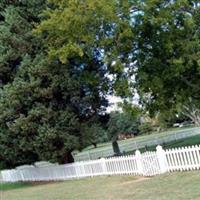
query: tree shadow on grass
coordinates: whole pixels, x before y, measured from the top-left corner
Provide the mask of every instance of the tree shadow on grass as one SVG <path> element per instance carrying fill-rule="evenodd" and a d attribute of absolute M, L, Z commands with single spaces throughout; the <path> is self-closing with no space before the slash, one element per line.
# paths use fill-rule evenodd
<path fill-rule="evenodd" d="M 20 189 L 29 187 L 33 187 L 35 186 L 48 184 L 53 183 L 58 183 L 54 181 L 55 182 L 51 182 L 45 181 L 47 182 L 40 181 L 42 182 L 25 182 L 9 183 L 0 183 L 0 191 L 7 191 L 16 189 Z"/>
<path fill-rule="evenodd" d="M 19 189 L 32 186 L 32 184 L 30 183 L 25 183 L 20 182 L 16 183 L 0 183 L 0 191 L 6 191 L 10 190 Z"/>

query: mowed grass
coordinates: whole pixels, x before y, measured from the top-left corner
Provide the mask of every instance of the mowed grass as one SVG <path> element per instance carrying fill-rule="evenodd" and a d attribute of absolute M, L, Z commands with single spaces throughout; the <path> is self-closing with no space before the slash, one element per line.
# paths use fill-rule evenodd
<path fill-rule="evenodd" d="M 30 187 L 33 185 L 30 183 L 26 183 L 20 182 L 18 183 L 0 183 L 0 191 L 6 191 L 15 189 L 19 189 L 20 187 L 20 189 L 26 187 Z"/>
<path fill-rule="evenodd" d="M 189 138 L 182 139 L 169 143 L 165 145 L 164 144 L 164 148 L 173 148 L 182 147 L 196 145 L 200 145 L 200 135 L 196 135 L 198 136 L 189 137 Z"/>
<path fill-rule="evenodd" d="M 183 147 L 191 146 L 196 145 L 200 145 L 200 135 L 196 135 L 198 136 L 193 136 L 188 138 L 182 139 L 177 140 L 172 142 L 161 144 L 161 146 L 165 149 L 169 149 Z M 151 146 L 144 148 L 140 149 L 141 152 L 150 151 L 155 151 L 157 146 Z M 129 154 L 133 154 L 136 152 L 134 151 L 130 152 L 127 152 L 128 156 Z"/>
<path fill-rule="evenodd" d="M 164 148 L 162 149 L 169 149 L 182 147 L 186 147 L 196 145 L 200 145 L 200 135 L 196 135 L 198 136 L 194 136 L 183 139 L 181 139 L 167 143 L 164 143 L 160 145 Z M 156 151 L 156 147 L 158 146 L 146 146 L 146 148 L 143 148 L 139 149 L 141 153 L 148 151 Z M 125 152 L 125 155 L 131 155 L 135 154 L 136 149 L 135 151 L 134 149 L 133 151 L 129 151 Z"/>
<path fill-rule="evenodd" d="M 67 181 L 59 183 L 53 183 L 24 188 L 1 192 L 1 200 L 200 200 L 200 171 L 196 171 L 192 172 L 180 172 L 162 175 L 151 178 L 146 178 L 130 176 L 123 176 L 101 177 L 90 178 L 79 180 Z"/>
<path fill-rule="evenodd" d="M 135 142 L 140 142 L 147 141 L 153 139 L 157 137 L 164 137 L 168 135 L 172 135 L 182 133 L 182 131 L 186 131 L 191 132 L 197 127 L 183 127 L 181 128 L 172 128 L 167 131 L 159 132 L 155 132 L 148 135 L 144 135 L 138 136 L 137 137 L 125 140 L 122 140 L 118 141 L 119 145 L 133 144 Z M 94 148 L 94 146 L 89 146 L 85 148 L 82 152 L 92 151 L 96 151 L 103 150 L 106 148 L 110 148 L 112 146 L 110 141 L 106 143 L 101 143 L 97 145 L 97 148 Z"/>

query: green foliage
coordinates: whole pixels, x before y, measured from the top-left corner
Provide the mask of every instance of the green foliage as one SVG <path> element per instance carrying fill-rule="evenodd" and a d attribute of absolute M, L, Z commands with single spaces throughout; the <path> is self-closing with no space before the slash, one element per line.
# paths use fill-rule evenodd
<path fill-rule="evenodd" d="M 163 0 L 157 1 L 92 0 L 79 1 L 75 0 L 37 0 L 33 1 L 21 0 L 8 1 L 2 0 L 0 4 L 0 80 L 1 84 L 0 97 L 0 158 L 4 164 L 10 167 L 42 159 L 64 163 L 72 161 L 69 154 L 75 149 L 81 149 L 87 145 L 102 140 L 105 134 L 98 119 L 94 120 L 104 113 L 108 103 L 106 99 L 106 94 L 115 94 L 125 98 L 133 95 L 133 85 L 134 83 L 140 95 L 142 102 L 151 114 L 162 110 L 176 111 L 189 102 L 199 106 L 200 63 L 199 59 L 200 51 L 199 39 L 200 35 L 199 29 L 200 9 L 198 1 L 188 1 L 184 0 L 172 1 Z M 137 130 L 139 121 L 140 109 L 126 102 L 122 107 L 123 113 L 112 113 L 108 125 L 108 133 L 115 143 L 119 132 L 131 132 Z M 150 132 L 150 127 L 146 124 L 140 127 L 142 132 Z M 131 81 L 134 73 L 136 73 L 135 81 Z"/>
<path fill-rule="evenodd" d="M 169 110 L 161 113 L 159 113 L 158 118 L 158 123 L 161 128 L 168 128 L 173 126 L 173 124 L 177 123 L 181 123 L 185 121 L 190 121 L 190 119 L 181 113 L 179 113 L 174 110 L 175 111 Z"/>
<path fill-rule="evenodd" d="M 137 119 L 141 116 L 142 112 L 142 108 L 141 108 L 136 104 L 131 103 L 128 101 L 123 101 L 123 103 L 119 103 L 118 105 L 120 105 L 118 106 L 122 108 L 123 112 L 129 115 L 131 115 L 129 116 L 133 119 Z"/>
<path fill-rule="evenodd" d="M 109 91 L 114 91 L 118 95 L 125 97 L 132 94 L 131 93 L 127 79 L 129 74 L 125 72 L 125 68 L 131 61 L 129 55 L 130 51 L 133 47 L 131 40 L 133 40 L 132 28 L 130 25 L 129 3 L 124 3 L 124 1 L 117 1 L 113 0 L 109 1 L 104 0 L 68 1 L 51 0 L 50 3 L 53 5 L 43 13 L 45 19 L 39 24 L 34 32 L 42 35 L 44 44 L 47 48 L 50 61 L 51 60 L 58 59 L 61 63 L 65 64 L 69 67 L 76 66 L 80 76 L 84 81 L 88 83 L 88 87 L 98 87 L 102 94 L 104 94 Z M 107 76 L 112 74 L 113 76 L 112 82 Z"/>
<path fill-rule="evenodd" d="M 151 123 L 147 122 L 140 124 L 139 129 L 140 134 L 149 134 L 153 131 L 153 127 L 152 127 Z"/>
<path fill-rule="evenodd" d="M 139 123 L 138 116 L 134 116 L 134 117 L 124 112 L 120 113 L 121 112 L 111 112 L 110 115 L 110 119 L 108 123 L 108 134 L 110 138 L 117 138 L 117 135 L 120 133 L 132 133 L 137 132 L 138 127 Z"/>
<path fill-rule="evenodd" d="M 102 143 L 108 141 L 107 135 L 105 129 L 98 123 L 93 122 L 89 122 L 89 123 L 83 125 L 82 131 L 84 136 L 83 139 L 84 137 L 84 142 L 85 146 L 94 145 L 95 149 L 97 147 L 98 143 Z"/>
<path fill-rule="evenodd" d="M 64 163 L 72 161 L 71 153 L 75 148 L 80 150 L 88 144 L 102 139 L 105 134 L 98 121 L 90 125 L 92 119 L 104 114 L 107 104 L 106 96 L 108 92 L 113 92 L 113 85 L 115 85 L 115 91 L 123 91 L 123 96 L 128 94 L 128 83 L 126 79 L 125 66 L 130 62 L 127 48 L 131 49 L 132 30 L 129 23 L 130 19 L 127 2 L 113 0 L 108 2 L 104 0 L 99 1 L 87 0 L 83 2 L 74 0 L 66 1 L 51 0 L 46 4 L 45 0 L 28 1 L 24 0 L 6 1 L 0 2 L 0 51 L 1 55 L 0 62 L 0 77 L 4 86 L 0 91 L 0 158 L 7 167 L 13 167 L 17 165 L 28 164 L 38 160 L 46 160 Z M 122 64 L 113 71 L 113 63 L 117 60 Z M 108 79 L 110 74 L 116 75 L 113 80 Z M 34 26 L 38 27 L 33 31 Z"/>
<path fill-rule="evenodd" d="M 26 163 L 31 163 L 38 160 L 46 160 L 64 162 L 67 152 L 71 151 L 75 148 L 79 148 L 79 132 L 78 127 L 79 122 L 78 117 L 73 109 L 73 105 L 69 103 L 66 103 L 70 96 L 77 95 L 72 93 L 72 89 L 76 91 L 76 87 L 70 79 L 69 75 L 64 66 L 49 65 L 41 55 L 34 59 L 26 58 L 26 62 L 23 63 L 17 77 L 15 79 L 12 84 L 7 84 L 1 92 L 0 105 L 1 114 L 0 117 L 0 128 L 1 126 L 0 137 L 1 145 L 0 147 L 2 159 L 6 162 L 9 167 Z M 7 100 L 11 98 L 11 102 Z"/>
<path fill-rule="evenodd" d="M 112 141 L 113 151 L 114 153 L 118 155 L 120 154 L 120 150 L 117 142 L 118 138 L 118 136 L 121 132 L 123 134 L 138 133 L 138 129 L 139 121 L 138 115 L 132 115 L 129 113 L 121 112 L 123 113 L 117 112 L 111 112 L 110 114 L 110 118 L 107 126 L 108 126 L 107 130 L 108 138 Z"/>
<path fill-rule="evenodd" d="M 17 0 L 13 1 L 1 0 L 0 5 L 0 56 L 1 54 L 0 61 L 0 78 L 1 86 L 13 80 L 16 72 L 24 58 L 25 54 L 34 55 L 39 47 L 39 44 L 37 38 L 33 37 L 31 33 L 34 26 L 33 25 L 34 23 L 39 21 L 39 14 L 44 7 L 45 0 L 23 1 Z"/>
<path fill-rule="evenodd" d="M 199 1 L 187 1 L 183 0 L 173 1 L 161 0 L 163 1 L 145 1 L 145 3 L 139 3 L 138 8 L 140 10 L 135 13 L 136 19 L 134 22 L 136 39 L 138 50 L 136 53 L 138 70 L 136 80 L 141 98 L 141 100 L 146 106 L 149 111 L 153 113 L 159 110 L 179 109 L 183 104 L 187 104 L 190 98 L 193 100 L 193 103 L 199 105 L 199 85 L 200 75 L 199 71 L 200 67 L 199 62 L 200 49 L 199 40 L 200 40 L 199 17 L 200 10 Z"/>

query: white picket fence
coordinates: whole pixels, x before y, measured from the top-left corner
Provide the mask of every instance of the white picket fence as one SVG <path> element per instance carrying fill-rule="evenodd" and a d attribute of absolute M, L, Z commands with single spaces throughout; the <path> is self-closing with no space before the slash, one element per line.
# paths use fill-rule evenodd
<path fill-rule="evenodd" d="M 200 168 L 200 146 L 196 146 L 177 148 L 164 151 L 161 146 L 157 146 L 157 150 L 153 152 L 146 152 L 142 154 L 137 150 L 135 155 L 107 158 L 108 159 L 102 158 L 97 160 L 77 162 L 72 164 L 61 165 L 45 167 L 36 167 L 24 169 L 5 170 L 1 172 L 3 181 L 7 182 L 28 181 L 51 181 L 64 180 L 77 179 L 85 177 L 89 177 L 107 175 L 134 175 L 153 176 L 155 175 L 173 171 L 194 170 Z"/>

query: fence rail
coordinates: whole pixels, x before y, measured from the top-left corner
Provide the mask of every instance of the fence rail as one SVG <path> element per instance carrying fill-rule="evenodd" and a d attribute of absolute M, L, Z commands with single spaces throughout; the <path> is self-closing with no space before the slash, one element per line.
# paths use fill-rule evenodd
<path fill-rule="evenodd" d="M 5 170 L 1 172 L 3 181 L 7 182 L 28 181 L 51 181 L 64 180 L 77 179 L 85 177 L 89 177 L 107 175 L 123 175 L 127 174 L 134 175 L 153 176 L 159 174 L 176 171 L 191 170 L 200 169 L 200 146 L 195 146 L 171 149 L 164 151 L 161 146 L 157 146 L 156 151 L 146 152 L 142 154 L 137 150 L 135 155 L 107 158 L 108 159 L 102 158 L 97 160 L 76 162 L 72 164 L 60 165 L 45 167 L 36 167 L 24 169 L 19 169 Z"/>
<path fill-rule="evenodd" d="M 129 143 L 126 139 L 126 143 L 119 143 L 119 145 L 121 152 L 133 151 L 138 149 L 143 148 L 146 146 L 150 146 L 161 145 L 164 143 L 167 143 L 181 139 L 187 138 L 193 136 L 200 135 L 200 129 L 199 127 L 195 127 L 193 128 L 189 128 L 182 130 L 178 130 L 171 133 L 166 134 L 162 135 L 160 134 L 154 135 L 154 136 L 149 138 L 149 137 L 142 138 L 141 140 L 128 140 L 130 141 Z M 76 161 L 92 160 L 97 159 L 103 157 L 108 157 L 113 155 L 114 154 L 113 151 L 111 144 L 110 147 L 104 147 L 97 149 L 90 150 L 78 153 L 79 154 L 74 155 L 75 162 Z"/>

